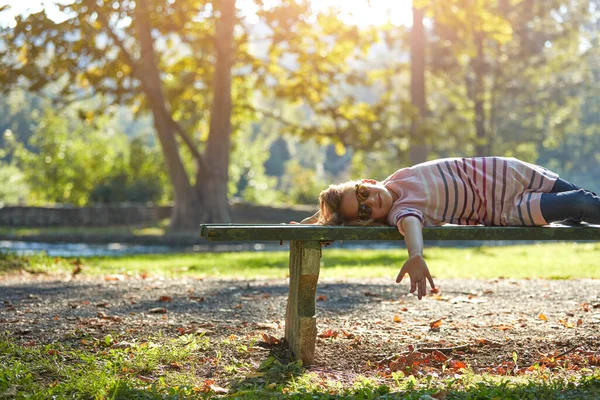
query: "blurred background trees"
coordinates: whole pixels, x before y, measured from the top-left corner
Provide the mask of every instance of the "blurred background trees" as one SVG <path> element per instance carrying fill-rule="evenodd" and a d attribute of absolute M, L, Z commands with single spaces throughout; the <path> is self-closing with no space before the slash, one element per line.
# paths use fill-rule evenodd
<path fill-rule="evenodd" d="M 366 176 L 382 179 L 398 168 L 428 159 L 450 156 L 507 155 L 547 166 L 580 185 L 599 191 L 600 151 L 600 2 L 596 0 L 416 0 L 401 7 L 379 0 L 331 1 L 327 3 L 313 1 L 210 0 L 73 0 L 28 11 L 0 10 L 0 87 L 4 93 L 0 102 L 0 201 L 25 203 L 64 202 L 78 205 L 122 201 L 175 203 L 171 229 L 194 229 L 199 222 L 229 222 L 228 201 L 235 197 L 255 203 L 315 203 L 319 190 L 332 182 Z M 368 19 L 371 12 L 385 17 Z"/>

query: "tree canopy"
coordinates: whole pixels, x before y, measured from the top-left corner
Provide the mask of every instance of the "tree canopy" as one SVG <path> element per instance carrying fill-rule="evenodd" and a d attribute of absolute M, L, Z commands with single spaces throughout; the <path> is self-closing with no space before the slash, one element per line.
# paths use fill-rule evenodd
<path fill-rule="evenodd" d="M 334 8 L 317 8 L 308 0 L 253 2 L 256 13 L 250 22 L 247 4 L 233 0 L 119 0 L 113 1 L 79 0 L 59 4 L 63 19 L 52 19 L 44 10 L 16 17 L 14 25 L 2 28 L 0 51 L 0 87 L 6 94 L 20 87 L 48 101 L 15 113 L 4 124 L 25 145 L 20 168 L 32 168 L 36 157 L 45 160 L 53 140 L 74 143 L 89 134 L 88 142 L 103 141 L 110 163 L 125 162 L 110 158 L 112 142 L 96 130 L 104 117 L 125 106 L 139 117 L 150 115 L 163 161 L 153 161 L 166 175 L 175 205 L 171 221 L 171 229 L 195 229 L 198 222 L 225 222 L 231 219 L 228 208 L 229 194 L 248 185 L 283 185 L 284 179 L 269 180 L 264 174 L 277 169 L 280 175 L 301 173 L 303 167 L 291 154 L 276 166 L 268 155 L 269 141 L 294 137 L 334 149 L 337 155 L 351 154 L 353 173 L 383 175 L 415 159 L 460 155 L 511 155 L 543 164 L 584 181 L 600 166 L 598 107 L 599 58 L 598 1 L 543 0 L 413 0 L 415 15 L 413 28 L 391 23 L 375 26 L 351 24 Z M 70 131 L 69 127 L 32 129 L 23 122 L 30 119 L 40 122 L 48 107 L 74 109 L 89 129 Z M 91 199 L 94 188 L 67 177 L 55 184 L 62 194 L 69 184 L 86 187 L 84 199 Z M 247 177 L 247 162 L 264 178 L 259 182 Z M 425 152 L 416 158 L 408 155 L 418 146 Z M 93 163 L 81 151 L 78 162 Z M 328 178 L 317 171 L 315 181 Z M 3 156 L 10 163 L 14 152 Z M 102 187 L 107 197 L 110 183 Z M 155 157 L 138 149 L 132 152 Z M 48 196 L 63 202 L 65 197 Z M 250 149 L 256 156 L 245 157 Z M 266 172 L 262 164 L 270 162 Z"/>

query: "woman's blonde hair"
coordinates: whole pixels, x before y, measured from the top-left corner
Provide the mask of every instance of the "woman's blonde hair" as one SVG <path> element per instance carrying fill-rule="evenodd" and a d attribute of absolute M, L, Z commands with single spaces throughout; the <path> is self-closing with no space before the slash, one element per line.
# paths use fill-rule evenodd
<path fill-rule="evenodd" d="M 354 191 L 356 185 L 360 181 L 347 181 L 339 184 L 330 185 L 328 188 L 321 191 L 319 198 L 319 212 L 315 215 L 317 215 L 316 223 L 322 225 L 381 225 L 373 220 L 362 221 L 354 220 L 349 220 L 345 218 L 341 211 L 342 199 L 344 193 L 349 190 Z"/>
<path fill-rule="evenodd" d="M 331 185 L 328 188 L 321 191 L 319 197 L 319 214 L 317 223 L 323 225 L 343 225 L 347 221 L 341 212 L 342 197 L 345 191 L 354 187 L 356 183 L 355 181 L 348 181 L 339 184 Z"/>

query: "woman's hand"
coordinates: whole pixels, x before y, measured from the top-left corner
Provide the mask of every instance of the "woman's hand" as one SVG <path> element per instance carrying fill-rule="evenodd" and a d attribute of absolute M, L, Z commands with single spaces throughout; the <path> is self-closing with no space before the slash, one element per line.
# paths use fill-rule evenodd
<path fill-rule="evenodd" d="M 409 274 L 411 284 L 410 293 L 417 291 L 419 301 L 424 296 L 426 296 L 427 288 L 427 280 L 428 280 L 432 289 L 436 288 L 423 256 L 421 254 L 417 254 L 412 256 L 405 262 L 396 279 L 396 283 L 400 283 L 406 274 Z"/>

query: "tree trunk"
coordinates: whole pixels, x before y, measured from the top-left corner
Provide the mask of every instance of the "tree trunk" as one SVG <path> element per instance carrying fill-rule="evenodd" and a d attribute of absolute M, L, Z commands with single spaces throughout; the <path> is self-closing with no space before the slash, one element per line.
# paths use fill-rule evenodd
<path fill-rule="evenodd" d="M 485 63 L 483 51 L 483 34 L 480 32 L 475 32 L 475 38 L 476 54 L 472 64 L 475 78 L 474 97 L 475 101 L 474 103 L 476 138 L 476 156 L 482 156 L 491 155 L 486 130 L 485 101 Z"/>
<path fill-rule="evenodd" d="M 228 173 L 230 146 L 232 102 L 231 93 L 231 72 L 234 58 L 233 33 L 235 22 L 236 14 L 235 0 L 220 0 L 215 3 L 215 10 L 220 12 L 220 16 L 217 22 L 215 43 L 216 51 L 216 60 L 213 84 L 214 91 L 209 134 L 206 146 L 206 159 L 209 170 L 198 176 L 196 187 L 198 194 L 202 196 L 203 204 L 211 210 L 210 216 L 204 219 L 204 222 L 224 223 L 232 221 L 228 198 Z"/>
<path fill-rule="evenodd" d="M 424 9 L 413 7 L 413 25 L 411 33 L 411 100 L 412 104 L 418 111 L 418 115 L 412 118 L 410 134 L 411 138 L 410 149 L 410 158 L 412 165 L 426 161 L 427 151 L 426 139 L 424 133 L 424 120 L 427 114 L 425 83 L 425 47 L 426 43 L 425 34 L 423 23 L 424 13 Z"/>
<path fill-rule="evenodd" d="M 146 94 L 153 116 L 154 125 L 162 148 L 169 176 L 174 188 L 174 195 L 175 201 L 171 217 L 169 230 L 196 230 L 203 214 L 197 194 L 193 189 L 180 157 L 178 146 L 170 119 L 170 111 L 166 103 L 163 91 L 152 39 L 146 0 L 138 0 L 135 9 L 136 20 L 141 49 L 141 57 L 139 61 L 140 74 L 143 89 Z"/>

